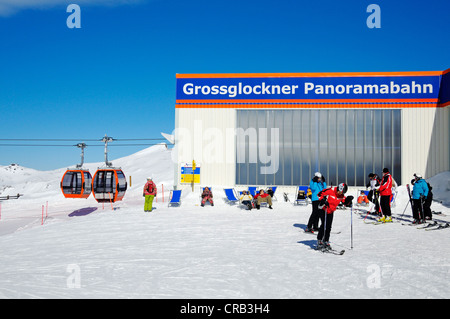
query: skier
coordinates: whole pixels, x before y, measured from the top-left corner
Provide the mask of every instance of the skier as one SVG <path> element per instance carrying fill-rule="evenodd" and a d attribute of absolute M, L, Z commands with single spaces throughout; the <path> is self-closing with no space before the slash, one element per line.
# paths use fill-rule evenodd
<path fill-rule="evenodd" d="M 379 199 L 379 189 L 381 180 L 378 176 L 377 174 L 371 173 L 368 175 L 369 179 L 369 183 L 365 186 L 370 189 L 368 196 L 369 201 L 370 201 L 375 204 L 375 214 L 379 214 L 380 210 Z"/>
<path fill-rule="evenodd" d="M 318 194 L 319 202 L 319 215 L 321 222 L 321 224 L 317 238 L 318 241 L 317 244 L 318 249 L 331 249 L 329 242 L 330 234 L 332 226 L 334 212 L 335 212 L 338 205 L 343 202 L 346 207 L 352 204 L 353 196 L 344 197 L 344 194 L 348 191 L 348 186 L 344 183 L 340 183 L 337 187 L 331 188 L 327 188 L 323 190 Z"/>
<path fill-rule="evenodd" d="M 425 200 L 424 205 L 424 215 L 426 220 L 432 220 L 432 215 L 431 206 L 433 199 L 432 186 L 427 181 L 428 190 L 428 194 Z"/>
<path fill-rule="evenodd" d="M 414 184 L 412 193 L 413 207 L 413 214 L 414 224 L 419 224 L 425 222 L 424 209 L 424 203 L 428 195 L 429 191 L 428 185 L 421 175 L 417 174 L 414 174 Z"/>
<path fill-rule="evenodd" d="M 213 197 L 213 195 L 211 191 L 208 187 L 205 187 L 202 193 L 201 198 L 202 196 L 201 207 L 204 207 L 205 203 L 208 201 L 210 202 L 211 206 L 214 206 Z"/>
<path fill-rule="evenodd" d="M 319 216 L 319 199 L 318 194 L 327 187 L 325 179 L 320 172 L 316 172 L 315 175 L 310 182 L 311 197 L 312 207 L 312 212 L 309 219 L 305 232 L 313 233 L 318 230 Z"/>
<path fill-rule="evenodd" d="M 144 209 L 145 212 L 151 212 L 152 210 L 152 203 L 154 198 L 157 194 L 157 188 L 154 182 L 152 177 L 148 177 L 147 179 L 147 183 L 145 184 L 143 193 L 145 198 L 145 202 Z"/>
<path fill-rule="evenodd" d="M 381 181 L 379 189 L 380 195 L 380 205 L 382 216 L 377 220 L 380 222 L 392 222 L 390 202 L 392 197 L 392 177 L 389 172 L 389 168 L 383 168 L 383 177 Z"/>

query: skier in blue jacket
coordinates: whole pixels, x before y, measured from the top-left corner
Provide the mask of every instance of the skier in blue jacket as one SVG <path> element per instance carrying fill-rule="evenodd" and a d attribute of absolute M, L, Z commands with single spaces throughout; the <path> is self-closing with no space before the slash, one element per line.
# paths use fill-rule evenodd
<path fill-rule="evenodd" d="M 313 233 L 319 229 L 318 225 L 319 221 L 319 199 L 318 195 L 320 191 L 324 190 L 327 186 L 324 178 L 320 172 L 316 172 L 315 175 L 310 182 L 310 188 L 312 195 L 311 194 L 312 206 L 312 212 L 308 222 L 307 229 L 306 227 L 305 232 Z"/>
<path fill-rule="evenodd" d="M 428 184 L 422 177 L 422 176 L 418 174 L 414 174 L 414 178 L 412 182 L 414 181 L 413 186 L 412 196 L 413 202 L 413 216 L 414 220 L 413 223 L 421 223 L 425 221 L 424 210 L 424 204 L 429 192 Z"/>

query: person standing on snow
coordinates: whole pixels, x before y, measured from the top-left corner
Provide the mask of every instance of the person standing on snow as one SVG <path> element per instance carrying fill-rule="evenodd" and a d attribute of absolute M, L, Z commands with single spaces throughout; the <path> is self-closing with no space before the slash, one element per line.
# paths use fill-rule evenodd
<path fill-rule="evenodd" d="M 145 198 L 144 211 L 147 212 L 151 212 L 152 210 L 152 205 L 154 197 L 157 195 L 157 188 L 154 182 L 153 181 L 152 177 L 148 177 L 143 192 Z"/>
<path fill-rule="evenodd" d="M 392 187 L 393 183 L 392 181 L 392 177 L 389 172 L 389 168 L 383 168 L 383 177 L 381 181 L 379 190 L 380 194 L 380 204 L 381 212 L 383 216 L 377 220 L 380 222 L 392 222 L 390 202 L 392 197 Z"/>
<path fill-rule="evenodd" d="M 318 230 L 319 216 L 319 199 L 318 194 L 327 187 L 325 179 L 320 172 L 316 172 L 315 175 L 310 182 L 311 197 L 312 207 L 312 212 L 309 219 L 305 232 L 313 233 L 313 232 Z"/>
<path fill-rule="evenodd" d="M 368 196 L 369 201 L 371 201 L 375 206 L 375 214 L 379 214 L 380 213 L 379 194 L 379 189 L 381 180 L 378 176 L 377 174 L 371 173 L 368 175 L 369 179 L 369 183 L 365 186 L 370 189 Z"/>
<path fill-rule="evenodd" d="M 344 197 L 344 194 L 348 191 L 348 187 L 345 183 L 341 183 L 336 187 L 332 188 L 328 188 L 322 191 L 318 194 L 319 202 L 319 216 L 321 220 L 321 224 L 317 238 L 317 245 L 318 249 L 331 249 L 329 242 L 333 219 L 334 212 L 335 212 L 337 207 L 340 203 L 344 203 L 345 206 L 349 206 L 352 204 L 353 196 Z"/>
<path fill-rule="evenodd" d="M 427 198 L 429 191 L 428 185 L 426 181 L 422 177 L 422 176 L 418 174 L 414 174 L 414 180 L 415 180 L 412 192 L 413 208 L 413 214 L 414 224 L 425 222 L 424 208 L 424 204 Z"/>

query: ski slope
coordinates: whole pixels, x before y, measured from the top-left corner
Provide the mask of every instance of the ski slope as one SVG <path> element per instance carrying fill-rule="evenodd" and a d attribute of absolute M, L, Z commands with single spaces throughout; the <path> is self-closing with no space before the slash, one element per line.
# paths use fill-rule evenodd
<path fill-rule="evenodd" d="M 0 226 L 0 298 L 450 298 L 450 229 L 426 231 L 403 225 L 399 222 L 382 225 L 365 224 L 362 217 L 348 210 L 337 211 L 334 218 L 331 240 L 333 248 L 347 250 L 343 256 L 325 254 L 312 250 L 317 238 L 304 232 L 312 206 L 295 206 L 290 202 L 284 202 L 280 193 L 272 211 L 264 207 L 250 212 L 225 204 L 222 187 L 212 185 L 216 206 L 199 207 L 199 190 L 193 193 L 188 188 L 183 190 L 181 207 L 167 207 L 167 198 L 173 182 L 173 168 L 170 151 L 163 146 L 155 146 L 124 158 L 114 160 L 113 164 L 122 168 L 127 177 L 132 176 L 132 184 L 122 202 L 102 206 L 91 197 L 85 200 L 65 199 L 60 192 L 59 183 L 65 169 L 43 172 L 15 166 L 0 167 L 0 195 L 25 194 L 20 199 L 2 202 Z M 450 173 L 446 172 L 429 179 L 436 195 L 444 204 L 433 203 L 432 210 L 447 214 L 436 219 L 450 221 L 449 194 L 448 184 Z M 145 179 L 149 174 L 153 176 L 160 192 L 152 213 L 144 213 L 142 191 Z M 408 200 L 405 188 L 401 186 L 393 212 L 394 218 L 402 215 Z M 41 207 L 48 203 L 48 217 L 41 226 Z M 92 174 L 101 163 L 86 164 Z M 351 222 L 353 222 L 353 250 L 350 246 Z M 407 206 L 404 218 L 408 219 L 412 210 Z M 165 203 L 162 202 L 161 185 L 165 188 Z M 355 196 L 358 189 L 351 190 Z"/>

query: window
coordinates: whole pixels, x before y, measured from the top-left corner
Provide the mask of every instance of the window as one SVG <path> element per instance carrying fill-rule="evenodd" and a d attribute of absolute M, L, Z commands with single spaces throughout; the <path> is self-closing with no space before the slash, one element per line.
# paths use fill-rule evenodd
<path fill-rule="evenodd" d="M 365 186 L 368 181 L 367 175 L 372 172 L 381 174 L 383 168 L 388 167 L 396 181 L 401 181 L 401 110 L 381 109 L 309 109 L 305 110 L 237 110 L 236 171 L 236 185 L 308 185 L 315 172 L 320 171 L 325 177 L 328 185 L 336 185 L 342 181 L 351 186 Z M 275 171 L 263 172 L 266 168 L 275 163 L 279 164 Z"/>

